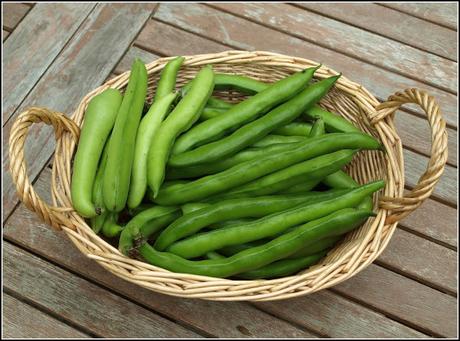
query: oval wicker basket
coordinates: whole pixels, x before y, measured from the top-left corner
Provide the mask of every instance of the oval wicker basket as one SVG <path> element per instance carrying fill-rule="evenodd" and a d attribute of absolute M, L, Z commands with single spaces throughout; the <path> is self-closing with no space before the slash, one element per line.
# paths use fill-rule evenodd
<path fill-rule="evenodd" d="M 318 264 L 293 276 L 270 280 L 231 280 L 171 272 L 122 255 L 118 250 L 93 232 L 82 217 L 73 210 L 70 196 L 71 164 L 87 104 L 92 97 L 109 87 L 122 89 L 126 86 L 129 75 L 127 71 L 104 84 L 85 96 L 74 114 L 69 118 L 63 114 L 36 107 L 30 108 L 19 115 L 12 128 L 9 142 L 10 170 L 20 197 L 24 204 L 55 229 L 64 231 L 80 251 L 119 277 L 155 291 L 171 295 L 212 300 L 246 301 L 277 300 L 308 294 L 334 285 L 356 274 L 374 261 L 387 245 L 399 221 L 420 205 L 431 193 L 444 168 L 447 158 L 447 136 L 444 121 L 441 117 L 439 107 L 433 98 L 420 90 L 409 89 L 391 96 L 382 104 L 363 87 L 342 76 L 333 89 L 319 104 L 325 108 L 343 116 L 364 131 L 378 138 L 386 146 L 386 153 L 367 151 L 359 153 L 347 169 L 348 173 L 360 183 L 384 178 L 386 182 L 385 189 L 374 195 L 374 210 L 378 215 L 368 220 L 362 227 L 350 233 Z M 241 74 L 271 83 L 291 73 L 319 64 L 310 60 L 267 52 L 226 51 L 221 53 L 187 56 L 178 76 L 178 88 L 193 77 L 202 65 L 211 64 L 216 72 Z M 402 146 L 393 121 L 395 111 L 404 103 L 417 103 L 425 112 L 431 128 L 431 156 L 426 170 L 412 190 L 404 195 L 404 168 Z M 35 192 L 28 178 L 24 155 L 24 144 L 30 125 L 43 122 L 54 127 L 57 140 L 52 173 L 52 189 L 53 206 L 44 203 Z M 147 65 L 149 77 L 148 101 L 151 101 L 161 69 L 170 58 L 160 58 Z M 322 79 L 338 73 L 323 65 L 315 74 L 315 78 Z M 234 101 L 241 99 L 241 95 L 230 92 L 220 92 L 219 97 Z"/>

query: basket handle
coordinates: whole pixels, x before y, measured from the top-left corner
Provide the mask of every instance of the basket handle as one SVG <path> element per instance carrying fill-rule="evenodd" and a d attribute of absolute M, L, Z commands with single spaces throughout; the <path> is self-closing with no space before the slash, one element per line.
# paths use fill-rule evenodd
<path fill-rule="evenodd" d="M 439 106 L 433 97 L 423 91 L 411 88 L 391 95 L 386 102 L 381 103 L 376 109 L 379 113 L 371 120 L 374 124 L 389 115 L 393 115 L 403 104 L 410 103 L 418 104 L 425 112 L 431 129 L 431 145 L 430 158 L 426 170 L 419 179 L 417 184 L 412 190 L 402 197 L 396 197 L 381 196 L 379 203 L 381 208 L 391 210 L 392 214 L 387 217 L 386 223 L 391 223 L 398 222 L 420 206 L 422 202 L 430 196 L 435 186 L 443 172 L 447 160 L 448 152 L 447 145 L 448 147 L 446 124 L 441 115 Z"/>
<path fill-rule="evenodd" d="M 19 197 L 26 207 L 33 211 L 45 222 L 57 230 L 61 230 L 61 225 L 65 225 L 68 220 L 63 213 L 67 208 L 51 206 L 44 202 L 34 190 L 27 173 L 27 168 L 24 157 L 24 145 L 29 129 L 32 124 L 42 122 L 53 126 L 56 142 L 61 138 L 64 132 L 69 132 L 77 143 L 79 137 L 80 131 L 79 127 L 73 120 L 58 112 L 51 111 L 45 108 L 35 107 L 30 107 L 19 115 L 15 121 L 10 131 L 9 144 L 10 171 L 13 181 L 16 186 Z"/>

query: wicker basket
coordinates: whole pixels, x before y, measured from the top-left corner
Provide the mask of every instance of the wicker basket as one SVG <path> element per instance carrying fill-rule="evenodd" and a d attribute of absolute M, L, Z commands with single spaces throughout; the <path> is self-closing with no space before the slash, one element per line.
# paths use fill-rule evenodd
<path fill-rule="evenodd" d="M 444 120 L 434 99 L 422 91 L 409 89 L 391 96 L 386 102 L 381 103 L 363 87 L 342 76 L 333 89 L 320 103 L 324 108 L 343 116 L 364 131 L 378 138 L 386 146 L 386 153 L 371 151 L 360 152 L 346 170 L 360 183 L 384 178 L 387 186 L 374 196 L 374 205 L 377 216 L 368 220 L 362 227 L 350 233 L 318 264 L 296 275 L 272 280 L 231 280 L 171 272 L 122 255 L 117 249 L 95 234 L 85 221 L 72 208 L 70 192 L 71 170 L 72 159 L 87 104 L 92 97 L 109 87 L 121 89 L 126 86 L 129 75 L 127 71 L 104 84 L 85 96 L 74 114 L 70 117 L 41 108 L 30 108 L 19 115 L 12 128 L 9 142 L 10 170 L 21 200 L 43 220 L 57 230 L 63 230 L 81 252 L 93 259 L 108 270 L 124 279 L 155 291 L 171 295 L 212 300 L 247 301 L 278 300 L 308 294 L 334 285 L 356 274 L 374 261 L 387 245 L 399 221 L 420 205 L 431 193 L 444 168 L 447 158 L 447 137 Z M 266 52 L 227 51 L 222 53 L 187 56 L 178 76 L 178 88 L 193 77 L 203 65 L 212 64 L 216 72 L 242 74 L 270 83 L 292 73 L 319 64 L 309 60 Z M 417 185 L 408 193 L 404 195 L 404 169 L 402 145 L 395 128 L 393 120 L 395 111 L 404 103 L 417 103 L 426 113 L 431 129 L 431 157 L 425 173 L 421 176 Z M 52 174 L 52 189 L 53 206 L 44 203 L 36 194 L 27 176 L 24 154 L 24 143 L 30 125 L 43 122 L 54 127 L 57 141 Z M 149 77 L 148 101 L 151 101 L 162 67 L 172 58 L 161 58 L 147 65 Z M 316 78 L 321 79 L 337 74 L 334 70 L 322 66 L 315 74 Z M 218 96 L 233 101 L 238 101 L 242 95 L 230 92 L 221 92 Z"/>

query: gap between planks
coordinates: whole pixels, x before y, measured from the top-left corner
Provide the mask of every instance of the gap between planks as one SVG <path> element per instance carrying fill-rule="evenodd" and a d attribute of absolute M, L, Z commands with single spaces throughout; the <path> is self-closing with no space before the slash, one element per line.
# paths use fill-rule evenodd
<path fill-rule="evenodd" d="M 194 326 L 190 326 L 182 321 L 172 319 L 169 317 L 139 302 L 133 300 L 129 297 L 114 290 L 113 289 L 102 284 L 92 278 L 83 276 L 75 270 L 48 258 L 38 250 L 34 250 L 25 245 L 22 244 L 8 238 L 5 238 L 6 241 L 17 248 L 35 257 L 69 273 L 74 276 L 113 294 L 126 300 L 171 322 L 181 326 L 204 337 L 215 337 L 214 335 L 210 334 L 205 331 L 199 330 Z M 95 334 L 90 330 L 88 330 L 82 326 L 77 325 L 72 321 L 65 319 L 43 307 L 41 307 L 36 303 L 24 297 L 23 299 L 29 304 L 34 306 L 45 312 L 49 315 L 59 319 L 60 320 L 88 334 Z M 10 295 L 21 296 L 20 294 L 8 289 Z M 97 335 L 97 337 L 103 337 L 98 335 Z"/>
<path fill-rule="evenodd" d="M 449 25 L 445 23 L 438 21 L 431 20 L 425 17 L 416 14 L 410 11 L 410 9 L 403 9 L 396 5 L 396 6 L 390 3 L 385 3 L 377 2 L 376 4 L 381 6 L 395 10 L 401 13 L 403 13 L 422 20 L 435 24 L 442 27 L 447 28 L 453 31 L 457 32 L 457 28 Z"/>
<path fill-rule="evenodd" d="M 62 318 L 61 316 L 29 299 L 21 294 L 12 290 L 11 288 L 3 287 L 3 293 L 12 297 L 20 302 L 37 310 L 42 313 L 46 316 L 50 318 L 58 321 L 70 328 L 74 329 L 79 332 L 88 336 L 86 337 L 96 338 L 100 338 L 101 336 L 92 332 L 92 331 L 87 329 L 83 326 L 73 323 L 73 321 Z"/>
<path fill-rule="evenodd" d="M 215 7 L 207 2 L 202 5 L 209 8 L 241 19 L 264 27 L 303 41 L 314 44 L 326 49 L 343 55 L 390 72 L 413 80 L 418 81 L 444 91 L 454 95 L 458 94 L 455 90 L 440 84 L 433 83 L 426 79 L 413 77 L 413 75 L 388 66 L 376 64 L 370 60 L 367 60 L 351 53 L 336 49 L 330 46 L 308 38 L 300 34 L 290 32 L 274 25 L 271 25 L 261 21 L 253 21 L 252 19 L 248 18 L 241 14 L 232 12 L 228 10 L 219 7 Z M 451 61 L 444 57 L 441 58 Z M 154 18 L 158 20 L 158 17 Z M 348 25 L 353 27 L 352 25 Z"/>
<path fill-rule="evenodd" d="M 384 38 L 406 45 L 423 52 L 427 53 L 432 54 L 441 58 L 444 58 L 448 60 L 456 63 L 458 61 L 446 55 L 442 55 L 426 48 L 421 47 L 409 42 L 398 39 L 387 34 L 382 33 L 376 30 L 374 31 L 370 29 L 352 22 L 329 14 L 327 12 L 305 6 L 305 7 L 300 4 L 294 3 L 290 4 L 289 5 L 299 9 L 313 13 L 324 17 L 353 27 Z M 408 15 L 409 14 L 398 11 L 404 15 Z M 395 10 L 392 8 L 384 7 L 390 10 Z M 377 3 L 367 5 L 378 5 Z M 423 19 L 417 18 L 421 20 Z"/>

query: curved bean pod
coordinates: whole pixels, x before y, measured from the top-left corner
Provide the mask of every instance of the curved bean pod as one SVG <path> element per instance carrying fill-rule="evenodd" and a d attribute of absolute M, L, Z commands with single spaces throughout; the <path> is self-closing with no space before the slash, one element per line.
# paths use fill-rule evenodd
<path fill-rule="evenodd" d="M 192 129 L 178 138 L 173 150 L 173 154 L 180 154 L 208 140 L 213 137 L 222 133 L 231 128 L 240 126 L 250 121 L 268 111 L 276 105 L 284 102 L 289 98 L 301 91 L 305 87 L 312 77 L 318 67 L 306 69 L 302 72 L 298 72 L 275 83 L 263 91 L 234 106 L 221 115 L 205 121 L 192 128 Z"/>
<path fill-rule="evenodd" d="M 185 260 L 181 257 L 168 252 L 157 251 L 147 243 L 139 245 L 137 252 L 145 261 L 153 265 L 178 273 L 188 273 L 192 274 L 224 278 L 261 267 L 288 256 L 305 246 L 306 243 L 313 243 L 319 239 L 334 235 L 338 233 L 342 234 L 355 228 L 362 224 L 373 213 L 368 211 L 352 209 L 344 209 L 331 214 L 303 225 L 292 231 L 279 237 L 264 245 L 241 252 L 231 257 L 220 259 L 196 261 Z"/>
<path fill-rule="evenodd" d="M 111 142 L 109 146 L 107 164 L 105 171 L 103 182 L 103 191 L 104 203 L 108 210 L 115 212 L 119 212 L 125 207 L 128 195 L 134 154 L 136 136 L 141 116 L 147 89 L 147 72 L 144 64 L 137 58 L 133 64 L 132 69 L 127 88 L 120 107 L 117 116 L 111 137 Z"/>
<path fill-rule="evenodd" d="M 76 211 L 84 217 L 89 218 L 94 217 L 102 213 L 102 207 L 95 207 L 92 199 L 93 187 L 98 166 L 104 146 L 114 125 L 122 99 L 121 93 L 115 89 L 108 89 L 92 98 L 89 103 L 87 108 L 73 165 L 73 169 L 71 185 L 71 192 L 72 204 Z"/>
<path fill-rule="evenodd" d="M 336 198 L 347 191 L 339 191 L 313 192 L 300 195 L 282 196 L 270 196 L 251 198 L 223 200 L 212 204 L 208 204 L 197 210 L 184 215 L 164 230 L 156 240 L 155 247 L 159 250 L 163 250 L 179 239 L 189 236 L 212 224 L 233 219 L 245 218 L 249 217 L 258 218 L 303 204 L 317 202 Z"/>
<path fill-rule="evenodd" d="M 324 79 L 309 86 L 304 90 L 297 94 L 292 98 L 251 122 L 244 125 L 230 135 L 217 141 L 200 146 L 195 149 L 178 154 L 172 155 L 168 163 L 172 166 L 181 167 L 215 161 L 235 153 L 259 140 L 263 137 L 267 135 L 273 130 L 282 126 L 292 121 L 308 108 L 320 100 L 329 90 L 333 86 L 341 74 Z M 214 118 L 217 119 L 226 115 L 234 108 Z M 206 121 L 210 123 L 213 119 Z M 213 129 L 211 125 L 209 129 Z"/>
<path fill-rule="evenodd" d="M 168 186 L 164 186 L 155 200 L 158 204 L 165 205 L 174 205 L 194 201 L 199 201 L 210 196 L 237 186 L 242 185 L 260 177 L 299 162 L 324 154 L 347 148 L 352 149 L 377 149 L 381 148 L 381 144 L 369 135 L 358 133 L 337 133 L 333 134 L 328 134 L 307 140 L 296 144 L 287 150 L 282 149 L 260 158 L 243 162 L 223 171 L 219 173 L 203 177 L 185 184 L 180 184 Z"/>
<path fill-rule="evenodd" d="M 295 207 L 276 213 L 266 216 L 251 223 L 215 230 L 178 241 L 167 248 L 167 251 L 175 254 L 187 259 L 197 257 L 202 255 L 209 251 L 218 250 L 225 246 L 242 243 L 273 236 L 284 231 L 290 227 L 300 224 L 322 217 L 335 211 L 356 206 L 368 195 L 384 187 L 384 181 L 377 181 L 354 189 L 336 198 L 316 203 L 301 204 Z"/>
<path fill-rule="evenodd" d="M 147 166 L 148 172 L 148 186 L 152 189 L 154 198 L 156 197 L 164 180 L 165 167 L 172 147 L 178 135 L 188 129 L 198 118 L 213 90 L 213 73 L 212 68 L 207 66 L 201 69 L 192 82 L 190 90 L 163 122 L 158 131 L 154 136 L 149 151 Z"/>
<path fill-rule="evenodd" d="M 147 159 L 152 140 L 159 128 L 164 118 L 167 114 L 170 108 L 172 103 L 177 96 L 177 93 L 168 93 L 154 102 L 147 113 L 142 119 L 139 126 L 136 139 L 130 186 L 127 203 L 129 208 L 136 208 L 142 201 L 146 192 L 147 186 Z"/>
<path fill-rule="evenodd" d="M 176 79 L 178 71 L 180 68 L 185 58 L 181 56 L 178 56 L 167 63 L 161 72 L 160 77 L 156 91 L 153 103 L 154 103 L 165 96 L 170 94 L 174 91 L 176 83 Z"/>

